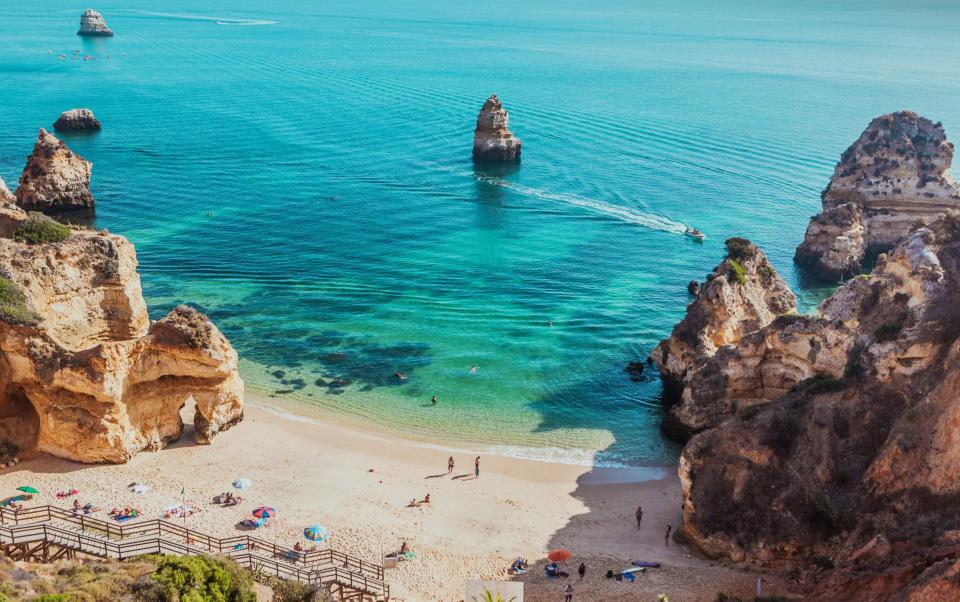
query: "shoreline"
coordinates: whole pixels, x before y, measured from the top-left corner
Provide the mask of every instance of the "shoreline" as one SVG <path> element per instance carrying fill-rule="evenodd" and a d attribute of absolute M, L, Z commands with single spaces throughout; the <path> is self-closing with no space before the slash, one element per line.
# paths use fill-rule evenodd
<path fill-rule="evenodd" d="M 461 446 L 445 440 L 424 440 L 398 429 L 394 430 L 379 424 L 366 423 L 347 414 L 334 411 L 299 400 L 272 396 L 258 391 L 252 392 L 245 393 L 245 409 L 251 407 L 292 423 L 301 423 L 320 427 L 341 429 L 349 432 L 354 436 L 385 443 L 398 441 L 410 446 L 441 452 L 493 456 L 525 461 L 575 467 L 611 473 L 623 472 L 625 476 L 620 476 L 618 482 L 628 482 L 660 478 L 668 471 L 676 471 L 679 458 L 675 462 L 630 465 L 622 464 L 609 465 L 602 461 L 598 463 L 573 460 L 571 455 L 563 459 L 564 452 L 579 452 L 596 456 L 604 450 L 591 451 L 580 449 L 568 449 L 556 447 L 542 447 L 507 444 L 486 446 L 482 444 L 466 443 Z M 538 456 L 537 451 L 545 452 Z"/>
<path fill-rule="evenodd" d="M 676 542 L 664 545 L 663 530 L 666 523 L 676 527 L 680 520 L 680 486 L 676 472 L 666 467 L 644 470 L 594 468 L 481 454 L 481 477 L 474 478 L 473 453 L 453 452 L 457 466 L 451 475 L 446 469 L 450 452 L 375 433 L 362 432 L 309 420 L 286 417 L 260 407 L 256 397 L 248 396 L 245 420 L 203 446 L 192 443 L 193 428 L 188 420 L 182 438 L 161 451 L 142 453 L 123 465 L 84 465 L 42 455 L 0 472 L 0 494 L 27 483 L 42 491 L 28 505 L 71 506 L 74 499 L 101 507 L 100 519 L 112 508 L 130 505 L 142 509 L 144 518 L 159 518 L 164 508 L 179 502 L 185 487 L 187 501 L 201 512 L 186 519 L 189 527 L 217 536 L 228 536 L 253 507 L 264 504 L 278 507 L 278 518 L 261 535 L 289 545 L 301 540 L 303 526 L 319 523 L 331 529 L 330 547 L 373 562 L 405 540 L 417 557 L 386 573 L 393 601 L 461 601 L 465 582 L 474 579 L 518 580 L 506 570 L 517 555 L 527 558 L 531 568 L 523 577 L 526 602 L 554 600 L 566 581 L 543 578 L 546 551 L 560 546 L 574 552 L 568 570 L 583 562 L 588 566 L 587 580 L 573 582 L 579 600 L 648 600 L 664 592 L 681 599 L 711 602 L 719 590 L 731 595 L 751 592 L 755 575 L 701 559 Z M 604 578 L 605 570 L 627 568 L 631 559 L 655 560 L 664 564 L 631 584 Z M 252 488 L 239 492 L 244 502 L 232 510 L 215 506 L 209 501 L 240 477 L 253 480 Z M 130 482 L 149 483 L 151 492 L 135 495 L 127 487 Z M 642 529 L 637 529 L 633 515 L 638 503 L 644 507 Z M 409 499 L 422 499 L 429 492 L 431 504 L 409 508 Z M 76 488 L 78 496 L 58 500 L 53 493 Z"/>

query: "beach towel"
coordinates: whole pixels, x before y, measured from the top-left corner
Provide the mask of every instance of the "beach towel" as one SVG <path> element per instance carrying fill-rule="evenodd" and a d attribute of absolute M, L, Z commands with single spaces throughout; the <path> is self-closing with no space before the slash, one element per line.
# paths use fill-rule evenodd
<path fill-rule="evenodd" d="M 631 582 L 635 582 L 636 578 L 636 576 L 632 573 L 623 573 L 623 578 Z"/>
<path fill-rule="evenodd" d="M 660 562 L 640 561 L 633 561 L 631 564 L 635 567 L 656 568 L 660 568 L 661 566 Z"/>
<path fill-rule="evenodd" d="M 114 519 L 118 522 L 124 522 L 132 519 L 136 517 L 133 515 L 119 515 L 114 517 Z"/>

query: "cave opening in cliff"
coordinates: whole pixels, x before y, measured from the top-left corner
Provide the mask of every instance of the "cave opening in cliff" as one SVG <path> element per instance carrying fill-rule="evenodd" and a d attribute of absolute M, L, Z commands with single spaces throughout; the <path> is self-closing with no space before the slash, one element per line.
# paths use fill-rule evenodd
<path fill-rule="evenodd" d="M 23 390 L 18 387 L 11 387 L 6 390 L 6 394 L 0 399 L 0 442 L 7 441 L 13 444 L 21 451 L 31 451 L 37 447 L 40 423 L 39 415 L 33 404 Z"/>

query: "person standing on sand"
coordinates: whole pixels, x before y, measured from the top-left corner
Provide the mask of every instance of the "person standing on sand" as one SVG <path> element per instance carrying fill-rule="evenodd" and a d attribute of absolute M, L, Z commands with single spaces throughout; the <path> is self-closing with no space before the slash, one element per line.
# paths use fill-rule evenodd
<path fill-rule="evenodd" d="M 584 562 L 581 562 L 581 563 L 578 569 L 579 578 L 581 582 L 583 581 L 586 571 L 586 567 Z"/>
<path fill-rule="evenodd" d="M 480 458 L 478 455 L 475 460 L 475 478 L 479 478 L 480 470 L 479 463 L 480 465 Z"/>
<path fill-rule="evenodd" d="M 451 455 L 448 460 L 448 473 L 446 474 L 452 474 L 455 464 L 454 459 Z"/>
<path fill-rule="evenodd" d="M 665 531 L 665 545 L 668 546 L 669 544 L 669 537 L 671 532 L 672 526 L 668 524 Z"/>
<path fill-rule="evenodd" d="M 573 596 L 573 590 L 572 585 L 568 582 L 565 587 L 563 591 L 564 595 L 564 602 L 572 602 Z"/>
<path fill-rule="evenodd" d="M 639 530 L 641 528 L 642 514 L 643 516 L 642 506 L 638 506 L 635 515 L 637 523 L 637 529 Z"/>

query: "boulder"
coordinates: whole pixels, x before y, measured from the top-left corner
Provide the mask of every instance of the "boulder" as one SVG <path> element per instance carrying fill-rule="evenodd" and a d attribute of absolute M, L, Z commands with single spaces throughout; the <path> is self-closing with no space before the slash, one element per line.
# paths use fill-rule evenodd
<path fill-rule="evenodd" d="M 960 214 L 952 212 L 910 234 L 890 252 L 880 256 L 871 275 L 854 278 L 820 305 L 816 317 L 778 318 L 743 340 L 722 364 L 729 377 L 726 386 L 757 371 L 756 353 L 743 350 L 745 344 L 765 347 L 764 357 L 791 358 L 775 371 L 787 375 L 798 366 L 812 366 L 814 374 L 767 401 L 694 436 L 683 450 L 679 470 L 683 493 L 683 537 L 707 555 L 787 571 L 807 587 L 805 600 L 955 600 L 960 551 L 960 450 L 956 426 L 960 421 Z"/>
<path fill-rule="evenodd" d="M 777 316 L 794 313 L 797 299 L 760 249 L 746 239 L 732 238 L 727 241 L 728 254 L 700 286 L 687 288 L 696 298 L 688 305 L 685 318 L 675 326 L 669 338 L 661 342 L 651 354 L 671 398 L 676 402 L 664 418 L 663 427 L 669 437 L 683 441 L 693 433 L 711 426 L 734 413 L 742 406 L 761 401 L 773 392 L 751 386 L 751 397 L 735 402 L 727 398 L 724 377 L 717 364 L 710 361 L 724 350 L 728 353 L 746 337 L 774 321 Z"/>
<path fill-rule="evenodd" d="M 521 151 L 521 142 L 509 131 L 509 115 L 502 105 L 496 94 L 492 94 L 484 104 L 478 116 L 473 145 L 473 160 L 482 163 L 496 163 L 513 162 L 520 159 Z"/>
<path fill-rule="evenodd" d="M 17 204 L 25 210 L 52 213 L 78 209 L 93 209 L 94 199 L 90 189 L 90 183 L 92 164 L 74 153 L 61 141 L 45 130 L 41 129 L 33 150 L 22 173 L 16 195 Z"/>
<path fill-rule="evenodd" d="M 16 199 L 12 192 L 11 192 L 2 178 L 0 178 L 0 205 L 5 205 L 15 203 Z"/>
<path fill-rule="evenodd" d="M 96 118 L 91 110 L 87 109 L 72 109 L 62 113 L 54 124 L 54 129 L 59 132 L 72 131 L 99 131 L 101 128 L 101 123 Z"/>
<path fill-rule="evenodd" d="M 929 223 L 951 210 L 960 209 L 960 187 L 949 171 L 955 148 L 947 139 L 942 126 L 907 110 L 877 117 L 843 154 L 827 187 L 821 195 L 823 211 L 811 219 L 804 238 L 795 255 L 796 262 L 810 267 L 813 273 L 828 279 L 838 279 L 859 273 L 866 252 L 888 250 L 919 226 Z"/>
<path fill-rule="evenodd" d="M 91 37 L 112 37 L 114 34 L 107 26 L 103 17 L 100 13 L 92 9 L 88 9 L 81 15 L 80 28 L 76 35 Z"/>
<path fill-rule="evenodd" d="M 8 439 L 27 452 L 38 451 L 84 463 L 125 462 L 142 450 L 159 448 L 181 436 L 183 429 L 180 412 L 189 399 L 196 402 L 195 426 L 197 442 L 204 443 L 242 419 L 243 384 L 237 368 L 237 355 L 227 339 L 203 314 L 182 305 L 160 320 L 151 324 L 141 290 L 135 251 L 131 243 L 121 236 L 74 229 L 67 239 L 54 243 L 31 244 L 0 237 L 0 286 L 5 292 L 0 308 L 0 439 Z"/>

